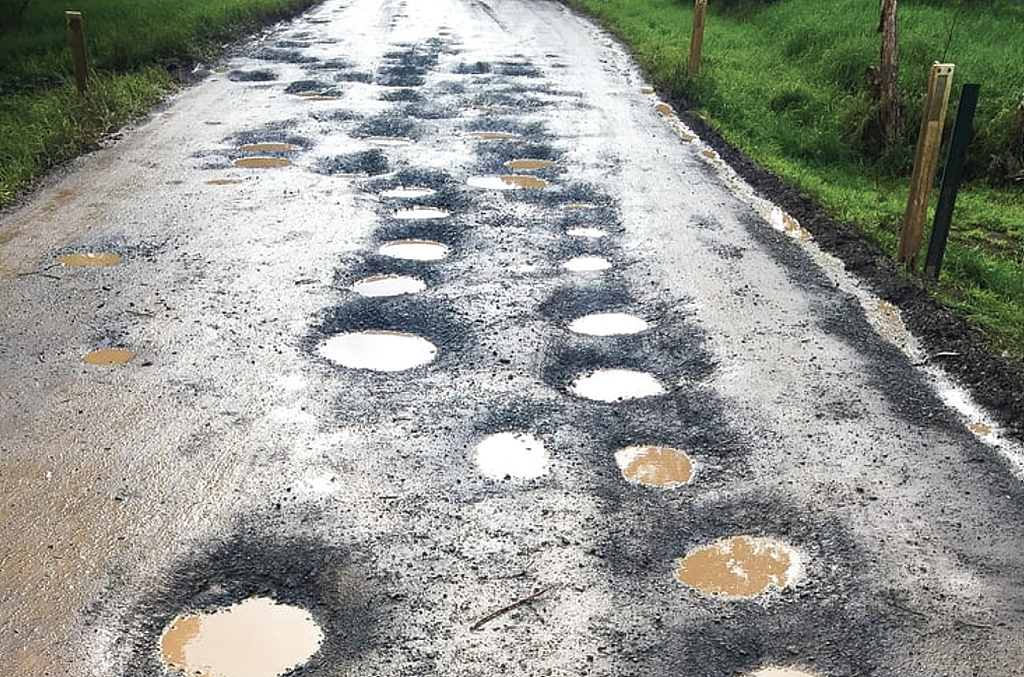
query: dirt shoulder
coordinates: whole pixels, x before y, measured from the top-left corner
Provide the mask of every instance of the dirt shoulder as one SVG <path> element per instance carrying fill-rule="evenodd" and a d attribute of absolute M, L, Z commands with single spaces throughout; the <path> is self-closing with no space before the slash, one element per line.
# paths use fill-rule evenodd
<path fill-rule="evenodd" d="M 691 112 L 678 100 L 673 102 L 680 112 L 680 117 L 693 129 L 760 194 L 781 207 L 811 232 L 820 247 L 843 261 L 847 269 L 864 281 L 875 294 L 899 307 L 906 325 L 921 341 L 933 364 L 938 365 L 969 390 L 976 402 L 985 408 L 1005 429 L 1006 436 L 1024 442 L 1024 367 L 1007 357 L 996 353 L 979 332 L 972 328 L 964 315 L 940 304 L 923 288 L 901 275 L 892 259 L 857 233 L 852 226 L 835 220 L 812 199 L 797 188 L 769 172 L 739 149 L 730 144 L 704 119 Z"/>

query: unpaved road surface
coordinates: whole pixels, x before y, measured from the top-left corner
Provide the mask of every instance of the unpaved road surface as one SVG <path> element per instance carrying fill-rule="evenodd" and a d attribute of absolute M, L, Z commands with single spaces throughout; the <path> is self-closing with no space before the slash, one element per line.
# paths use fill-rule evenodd
<path fill-rule="evenodd" d="M 4 677 L 158 675 L 175 655 L 160 638 L 176 617 L 266 598 L 299 609 L 319 628 L 312 657 L 281 658 L 298 675 L 748 675 L 773 665 L 821 676 L 1017 676 L 1024 665 L 1024 500 L 1016 452 L 999 441 L 959 393 L 923 367 L 895 309 L 871 299 L 788 218 L 757 199 L 650 94 L 624 52 L 602 32 L 554 2 L 519 0 L 330 0 L 306 16 L 260 37 L 110 147 L 83 160 L 0 224 L 0 495 L 2 499 L 0 672 Z M 118 254 L 116 265 L 73 266 L 75 252 Z M 592 313 L 625 314 L 612 328 L 577 322 Z M 659 467 L 643 472 L 647 446 L 669 447 Z M 739 595 L 713 591 L 718 579 L 746 586 Z M 740 535 L 731 553 L 701 548 Z M 663 488 L 648 483 L 684 476 L 690 481 Z M 768 572 L 740 559 L 754 549 Z M 478 620 L 539 592 L 479 626 Z"/>

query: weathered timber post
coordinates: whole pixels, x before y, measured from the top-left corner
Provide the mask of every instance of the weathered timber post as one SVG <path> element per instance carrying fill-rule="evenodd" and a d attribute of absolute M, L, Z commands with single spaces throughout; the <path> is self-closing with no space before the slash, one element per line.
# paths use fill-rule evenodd
<path fill-rule="evenodd" d="M 80 95 L 87 91 L 87 79 L 88 71 L 85 47 L 82 13 L 74 11 L 67 11 L 66 16 L 67 30 L 68 30 L 73 60 L 74 74 L 77 89 Z"/>
<path fill-rule="evenodd" d="M 705 24 L 706 20 L 707 0 L 695 0 L 694 14 L 691 38 L 690 51 L 688 66 L 688 71 L 692 74 L 698 74 L 700 70 L 701 56 Z"/>
<path fill-rule="evenodd" d="M 927 97 L 918 140 L 907 207 L 904 215 L 899 250 L 899 260 L 909 268 L 914 268 L 921 247 L 924 224 L 927 214 L 929 197 L 936 172 L 943 128 L 948 102 L 954 65 L 935 63 L 931 70 Z"/>
<path fill-rule="evenodd" d="M 973 133 L 973 124 L 980 88 L 979 84 L 965 84 L 962 89 L 952 138 L 945 168 L 924 267 L 925 273 L 937 280 L 939 275 L 949 233 L 958 190 L 962 179 L 967 155 L 967 149 Z"/>

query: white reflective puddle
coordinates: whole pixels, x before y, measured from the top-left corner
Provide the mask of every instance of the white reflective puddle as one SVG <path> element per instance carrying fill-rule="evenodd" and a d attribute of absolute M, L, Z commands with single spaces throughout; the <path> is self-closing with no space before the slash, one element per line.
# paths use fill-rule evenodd
<path fill-rule="evenodd" d="M 414 144 L 414 139 L 404 137 L 372 136 L 374 137 L 367 137 L 365 141 L 380 146 L 402 146 Z"/>
<path fill-rule="evenodd" d="M 281 604 L 270 598 L 256 596 L 215 612 L 179 616 L 163 631 L 159 645 L 161 658 L 169 673 L 203 677 L 276 677 L 304 664 L 319 650 L 324 638 L 322 630 L 306 610 L 293 606 Z"/>
<path fill-rule="evenodd" d="M 573 272 L 591 272 L 602 271 L 610 269 L 613 265 L 604 257 L 589 255 L 573 257 L 563 263 L 561 267 Z"/>
<path fill-rule="evenodd" d="M 541 189 L 548 185 L 545 180 L 533 176 L 523 175 L 495 175 L 491 176 L 475 176 L 471 177 L 467 180 L 467 184 L 472 187 L 493 190 Z"/>
<path fill-rule="evenodd" d="M 542 441 L 533 434 L 524 432 L 500 432 L 487 437 L 476 447 L 475 462 L 482 475 L 495 480 L 532 479 L 545 475 L 548 471 L 549 461 L 548 453 Z"/>
<path fill-rule="evenodd" d="M 390 372 L 402 371 L 427 364 L 435 358 L 438 349 L 431 342 L 415 334 L 387 331 L 364 331 L 364 332 L 340 334 L 330 338 L 319 347 L 318 352 L 322 357 L 348 368 Z"/>
<path fill-rule="evenodd" d="M 645 320 L 630 314 L 615 312 L 596 313 L 580 317 L 569 324 L 569 329 L 576 333 L 599 336 L 624 335 L 640 333 L 648 329 L 649 325 Z"/>
<path fill-rule="evenodd" d="M 449 249 L 443 244 L 430 240 L 409 240 L 398 240 L 386 243 L 379 248 L 379 253 L 386 256 L 408 260 L 425 261 L 435 261 L 443 259 L 447 256 Z"/>
<path fill-rule="evenodd" d="M 818 677 L 816 674 L 804 671 L 796 668 L 775 666 L 768 666 L 759 669 L 754 672 L 749 674 L 749 677 Z"/>
<path fill-rule="evenodd" d="M 659 381 L 650 373 L 625 369 L 605 368 L 580 376 L 571 383 L 569 390 L 575 395 L 588 399 L 605 402 L 616 402 L 664 394 L 666 391 Z"/>
<path fill-rule="evenodd" d="M 394 218 L 401 220 L 432 220 L 448 218 L 451 213 L 445 210 L 431 207 L 418 207 L 408 209 L 400 210 L 394 213 Z"/>
<path fill-rule="evenodd" d="M 352 285 L 352 290 L 364 297 L 386 297 L 417 293 L 426 289 L 426 284 L 421 279 L 403 275 L 379 275 L 362 279 Z"/>
<path fill-rule="evenodd" d="M 598 239 L 606 236 L 607 232 L 601 229 L 592 227 L 577 227 L 567 230 L 566 232 L 568 236 L 592 239 Z"/>
<path fill-rule="evenodd" d="M 416 199 L 428 197 L 436 194 L 436 190 L 428 188 L 410 187 L 402 187 L 383 191 L 380 195 L 386 198 L 411 199 Z"/>

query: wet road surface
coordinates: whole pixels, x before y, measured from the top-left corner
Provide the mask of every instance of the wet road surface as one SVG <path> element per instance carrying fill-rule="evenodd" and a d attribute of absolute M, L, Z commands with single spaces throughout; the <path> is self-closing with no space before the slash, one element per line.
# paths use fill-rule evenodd
<path fill-rule="evenodd" d="M 895 308 L 872 299 L 787 216 L 755 197 L 655 96 L 611 38 L 554 2 L 518 0 L 340 0 L 263 35 L 110 147 L 85 159 L 0 223 L 2 580 L 0 670 L 5 676 L 206 674 L 549 675 L 854 676 L 1019 675 L 1024 664 L 1024 507 L 1020 458 L 938 373 L 924 369 Z M 239 632 L 259 639 L 236 647 Z"/>

